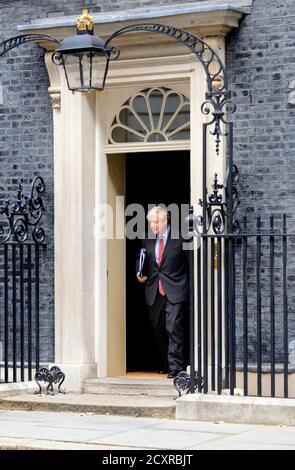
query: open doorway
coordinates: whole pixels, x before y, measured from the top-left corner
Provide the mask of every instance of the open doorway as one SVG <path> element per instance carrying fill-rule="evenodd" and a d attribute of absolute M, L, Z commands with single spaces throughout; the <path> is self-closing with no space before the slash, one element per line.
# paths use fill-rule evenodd
<path fill-rule="evenodd" d="M 134 203 L 141 204 L 146 210 L 149 204 L 158 204 L 162 203 L 166 205 L 175 204 L 190 204 L 190 151 L 170 151 L 168 152 L 155 152 L 131 154 L 126 154 L 126 205 Z M 157 371 L 157 363 L 156 350 L 144 300 L 144 286 L 138 283 L 135 274 L 135 268 L 136 258 L 141 246 L 141 240 L 126 240 L 126 368 L 126 372 L 143 371 Z"/>

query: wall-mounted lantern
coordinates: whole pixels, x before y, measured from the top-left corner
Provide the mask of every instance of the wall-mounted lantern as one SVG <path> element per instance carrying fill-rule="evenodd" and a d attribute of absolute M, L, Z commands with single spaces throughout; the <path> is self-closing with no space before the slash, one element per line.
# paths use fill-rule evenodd
<path fill-rule="evenodd" d="M 60 45 L 56 50 L 53 59 L 56 64 L 63 65 L 69 90 L 82 92 L 95 91 L 99 91 L 103 90 L 107 74 L 109 61 L 111 56 L 114 51 L 113 47 L 105 47 L 105 41 L 99 37 L 93 34 L 93 18 L 88 14 L 88 10 L 85 9 L 77 20 L 77 34 L 64 39 Z"/>

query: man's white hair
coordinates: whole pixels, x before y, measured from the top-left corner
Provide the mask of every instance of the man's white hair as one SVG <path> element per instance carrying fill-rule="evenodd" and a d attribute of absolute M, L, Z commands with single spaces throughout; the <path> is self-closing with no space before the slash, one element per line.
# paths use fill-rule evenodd
<path fill-rule="evenodd" d="M 166 220 L 168 217 L 168 213 L 166 209 L 164 207 L 160 206 L 155 206 L 151 208 L 148 213 L 147 216 L 148 221 L 150 221 L 153 215 L 159 215 L 159 218 L 162 220 Z"/>

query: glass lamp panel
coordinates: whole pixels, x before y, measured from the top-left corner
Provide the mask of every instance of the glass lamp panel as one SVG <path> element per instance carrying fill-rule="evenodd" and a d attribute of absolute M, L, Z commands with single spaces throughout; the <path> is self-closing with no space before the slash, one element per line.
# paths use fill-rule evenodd
<path fill-rule="evenodd" d="M 91 88 L 92 88 L 100 90 L 104 88 L 104 84 L 108 62 L 109 59 L 103 54 L 95 53 L 93 53 L 92 58 L 92 69 L 91 84 Z"/>
<path fill-rule="evenodd" d="M 81 53 L 69 54 L 64 54 L 63 57 L 65 72 L 67 77 L 69 88 L 72 90 L 83 90 L 87 91 L 90 87 L 91 65 L 90 55 L 85 53 Z"/>

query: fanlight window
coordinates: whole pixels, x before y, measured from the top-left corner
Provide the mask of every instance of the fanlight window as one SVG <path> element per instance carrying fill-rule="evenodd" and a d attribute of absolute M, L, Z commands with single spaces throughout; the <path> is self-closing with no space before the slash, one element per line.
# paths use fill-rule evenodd
<path fill-rule="evenodd" d="M 147 143 L 152 142 L 165 142 L 173 140 L 189 140 L 190 136 L 190 104 L 188 99 L 184 95 L 173 90 L 162 87 L 143 90 L 127 100 L 121 108 L 112 123 L 109 143 L 114 144 L 122 143 L 139 142 Z"/>

